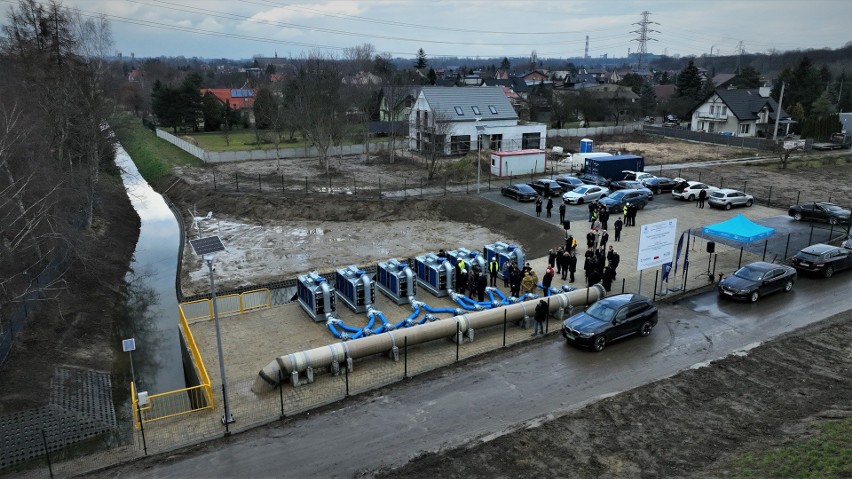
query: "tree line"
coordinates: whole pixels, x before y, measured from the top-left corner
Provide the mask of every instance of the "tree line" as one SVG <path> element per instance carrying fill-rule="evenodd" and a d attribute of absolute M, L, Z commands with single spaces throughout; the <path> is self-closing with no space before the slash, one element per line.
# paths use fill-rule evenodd
<path fill-rule="evenodd" d="M 79 260 L 77 245 L 91 224 L 98 183 L 103 173 L 116 174 L 113 141 L 103 123 L 109 110 L 102 89 L 106 65 L 104 59 L 111 53 L 112 41 L 109 23 L 103 18 L 86 18 L 54 1 L 43 3 L 33 0 L 20 0 L 9 9 L 0 40 L 0 63 L 4 66 L 0 81 L 0 220 L 3 226 L 0 230 L 0 331 L 6 328 L 6 316 L 13 306 L 35 293 L 42 299 L 52 298 L 63 286 L 63 273 L 53 275 L 51 282 L 37 286 L 34 280 L 59 256 Z"/>

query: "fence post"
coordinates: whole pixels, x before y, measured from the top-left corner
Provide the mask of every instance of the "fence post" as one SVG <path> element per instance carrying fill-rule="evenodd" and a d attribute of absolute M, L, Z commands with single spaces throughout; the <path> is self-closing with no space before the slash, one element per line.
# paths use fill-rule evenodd
<path fill-rule="evenodd" d="M 378 196 L 380 200 L 382 196 L 382 194 L 381 179 L 379 176 L 378 181 Z"/>
<path fill-rule="evenodd" d="M 738 259 L 738 264 L 737 268 L 739 269 L 741 266 L 743 252 L 743 248 L 745 248 L 741 246 L 740 250 L 739 261 Z"/>
<path fill-rule="evenodd" d="M 41 430 L 41 434 L 45 451 L 45 455 L 47 463 L 49 470 L 50 478 L 52 479 L 54 478 L 51 461 L 45 434 L 43 427 Z"/>
<path fill-rule="evenodd" d="M 744 181 L 743 189 L 743 193 L 747 193 L 746 192 L 747 181 Z"/>
<path fill-rule="evenodd" d="M 278 387 L 279 391 L 280 415 L 279 419 L 282 420 L 286 417 L 284 412 L 283 391 L 283 371 L 279 368 L 278 374 L 279 378 L 279 382 Z"/>
<path fill-rule="evenodd" d="M 408 366 L 407 345 L 408 341 L 407 334 L 404 338 L 404 374 L 403 379 L 407 379 L 409 378 L 408 373 L 408 369 L 407 364 Z"/>
<path fill-rule="evenodd" d="M 216 178 L 215 169 L 213 172 L 213 179 L 214 191 L 217 191 L 217 187 Z"/>
<path fill-rule="evenodd" d="M 799 203 L 801 191 L 799 191 L 801 190 L 797 191 L 797 195 L 796 204 L 798 205 Z"/>
<path fill-rule="evenodd" d="M 787 258 L 789 245 L 791 234 L 792 233 L 788 233 L 785 249 L 784 258 L 785 261 Z"/>
<path fill-rule="evenodd" d="M 139 425 L 140 429 L 142 438 L 144 455 L 147 456 L 147 446 L 145 434 L 144 429 L 143 418 L 141 410 L 141 406 L 137 398 L 136 402 Z M 134 387 L 135 390 L 135 384 Z M 138 393 L 137 396 L 138 399 Z"/>
<path fill-rule="evenodd" d="M 238 193 L 239 191 L 239 185 L 238 172 L 235 172 L 235 177 L 236 189 Z"/>
<path fill-rule="evenodd" d="M 724 176 L 720 177 L 720 186 L 718 187 L 723 188 L 724 188 L 724 177 L 722 177 Z"/>
<path fill-rule="evenodd" d="M 258 174 L 258 180 L 259 192 L 262 192 L 262 187 L 261 176 L 262 175 Z"/>
<path fill-rule="evenodd" d="M 445 178 L 444 185 L 444 196 L 448 195 L 447 194 L 447 178 Z"/>
<path fill-rule="evenodd" d="M 285 191 L 285 185 L 284 176 L 282 173 L 281 177 L 282 195 Z"/>
<path fill-rule="evenodd" d="M 353 176 L 353 184 L 354 194 L 357 195 L 357 181 L 356 177 Z"/>
<path fill-rule="evenodd" d="M 623 278 L 622 281 L 622 288 L 621 293 L 624 294 L 625 292 L 626 282 L 626 278 Z"/>
<path fill-rule="evenodd" d="M 765 242 L 763 254 L 762 261 L 765 261 L 766 257 L 767 250 L 768 246 L 768 239 L 766 239 Z"/>
<path fill-rule="evenodd" d="M 330 174 L 328 177 L 328 192 L 330 195 L 333 194 L 332 187 L 332 180 Z"/>
<path fill-rule="evenodd" d="M 507 324 L 507 311 L 504 307 L 504 311 L 503 332 L 503 347 L 507 346 L 506 345 Z"/>
<path fill-rule="evenodd" d="M 407 179 L 404 179 L 404 198 L 407 198 Z"/>
<path fill-rule="evenodd" d="M 423 179 L 421 176 L 420 185 L 420 195 L 423 196 Z"/>
<path fill-rule="evenodd" d="M 771 201 L 772 187 L 770 184 L 769 190 L 767 204 L 767 206 L 771 206 Z M 798 205 L 798 201 L 797 199 L 797 203 Z"/>
<path fill-rule="evenodd" d="M 309 177 L 305 176 L 305 193 L 308 193 L 309 189 L 308 182 L 308 178 Z"/>
<path fill-rule="evenodd" d="M 699 171 L 698 175 L 698 179 L 697 181 L 701 182 L 701 171 Z"/>
<path fill-rule="evenodd" d="M 459 360 L 459 348 L 461 340 L 461 325 L 457 320 L 457 328 L 456 341 L 455 339 L 456 345 L 456 362 L 460 361 Z"/>
<path fill-rule="evenodd" d="M 813 223 L 811 223 L 809 238 L 808 242 L 808 246 L 812 244 L 813 229 L 814 229 Z"/>

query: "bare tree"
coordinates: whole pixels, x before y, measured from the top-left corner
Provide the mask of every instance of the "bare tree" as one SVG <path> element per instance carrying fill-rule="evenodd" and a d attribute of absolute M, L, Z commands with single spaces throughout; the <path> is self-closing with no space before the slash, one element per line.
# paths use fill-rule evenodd
<path fill-rule="evenodd" d="M 454 129 L 453 124 L 453 119 L 450 115 L 439 110 L 432 110 L 431 112 L 429 124 L 426 125 L 426 136 L 429 140 L 426 150 L 427 174 L 427 179 L 431 180 L 437 175 L 443 163 L 441 160 L 445 159 L 447 154 L 446 147 Z"/>
<path fill-rule="evenodd" d="M 789 159 L 794 152 L 804 150 L 803 142 L 792 141 L 794 142 L 779 142 L 775 150 L 779 160 L 779 169 L 786 169 L 788 165 Z"/>

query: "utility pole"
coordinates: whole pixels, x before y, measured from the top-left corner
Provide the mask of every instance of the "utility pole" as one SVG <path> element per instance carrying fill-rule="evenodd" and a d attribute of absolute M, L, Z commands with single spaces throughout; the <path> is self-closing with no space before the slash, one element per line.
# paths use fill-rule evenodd
<path fill-rule="evenodd" d="M 643 11 L 641 14 L 643 19 L 639 22 L 633 23 L 633 25 L 638 25 L 639 29 L 629 32 L 638 34 L 638 37 L 631 40 L 639 43 L 638 54 L 639 60 L 637 70 L 641 71 L 643 58 L 647 53 L 647 41 L 657 41 L 656 39 L 648 37 L 651 33 L 661 33 L 648 27 L 651 25 L 659 25 L 659 23 L 650 21 L 649 17 L 651 13 L 647 11 Z"/>

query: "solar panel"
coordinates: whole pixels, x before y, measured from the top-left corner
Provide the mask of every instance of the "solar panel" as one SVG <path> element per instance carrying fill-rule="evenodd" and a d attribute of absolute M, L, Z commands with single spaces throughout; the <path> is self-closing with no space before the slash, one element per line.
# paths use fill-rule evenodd
<path fill-rule="evenodd" d="M 201 238 L 193 240 L 189 240 L 194 251 L 197 255 L 202 256 L 226 250 L 219 236 L 211 236 L 209 237 Z"/>

